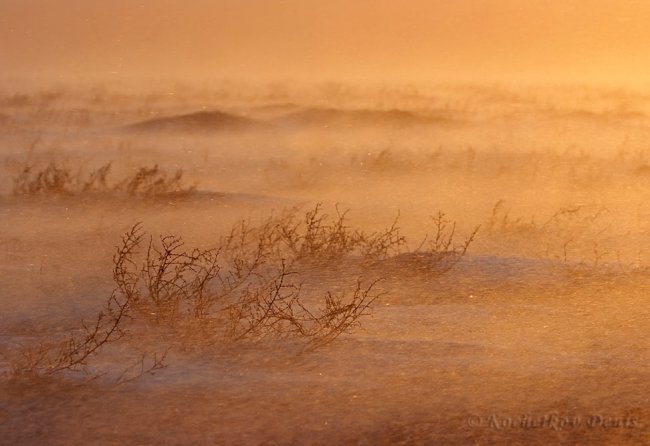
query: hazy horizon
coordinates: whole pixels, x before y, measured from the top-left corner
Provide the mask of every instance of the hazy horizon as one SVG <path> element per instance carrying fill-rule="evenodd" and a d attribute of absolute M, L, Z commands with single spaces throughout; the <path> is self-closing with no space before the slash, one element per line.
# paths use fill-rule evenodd
<path fill-rule="evenodd" d="M 77 0 L 4 0 L 0 2 L 0 57 L 5 77 L 48 79 L 68 81 L 121 79 L 181 79 L 187 81 L 218 79 L 377 82 L 450 82 L 585 83 L 631 85 L 645 83 L 650 64 L 645 54 L 650 38 L 650 29 L 644 26 L 650 16 L 650 4 L 636 1 L 582 0 L 555 2 L 500 0 L 495 1 L 465 0 L 455 2 L 408 0 L 398 3 L 385 0 L 356 2 L 301 0 L 228 0 L 219 2 L 162 0 L 149 4 L 134 0 L 92 2 Z"/>

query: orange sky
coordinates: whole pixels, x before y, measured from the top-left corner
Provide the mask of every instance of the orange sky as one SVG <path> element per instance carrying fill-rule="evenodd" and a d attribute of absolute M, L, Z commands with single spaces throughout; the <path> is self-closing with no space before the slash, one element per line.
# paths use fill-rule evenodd
<path fill-rule="evenodd" d="M 199 79 L 227 77 L 260 80 L 274 79 L 403 81 L 450 80 L 550 80 L 622 82 L 650 80 L 650 0 L 146 0 L 0 0 L 0 64 L 5 75 L 60 77 L 155 77 Z"/>

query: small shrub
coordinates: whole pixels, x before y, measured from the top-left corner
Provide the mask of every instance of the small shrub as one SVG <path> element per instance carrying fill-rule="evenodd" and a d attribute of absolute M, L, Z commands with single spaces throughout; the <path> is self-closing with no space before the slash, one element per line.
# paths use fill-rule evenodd
<path fill-rule="evenodd" d="M 463 242 L 459 245 L 454 244 L 454 238 L 456 231 L 456 222 L 449 221 L 443 212 L 438 212 L 437 216 L 432 216 L 435 231 L 433 240 L 431 241 L 427 253 L 433 256 L 435 260 L 452 259 L 452 263 L 449 268 L 453 267 L 467 252 L 468 249 L 474 240 L 481 226 L 477 226 Z"/>
<path fill-rule="evenodd" d="M 322 213 L 322 204 L 318 202 L 313 209 L 306 212 L 303 221 L 297 221 L 296 214 L 290 214 L 279 220 L 277 226 L 281 243 L 285 245 L 296 260 L 308 260 L 329 261 L 342 258 L 353 253 L 360 243 L 361 239 L 357 231 L 352 231 L 346 224 L 346 216 L 348 210 L 341 212 L 336 205 L 336 217 L 330 221 L 328 215 Z"/>
<path fill-rule="evenodd" d="M 110 162 L 106 164 L 91 172 L 88 177 L 83 183 L 81 190 L 82 192 L 97 191 L 106 192 L 104 191 L 111 190 L 107 182 L 107 178 L 110 172 L 112 165 Z"/>
<path fill-rule="evenodd" d="M 74 177 L 69 169 L 57 166 L 55 163 L 51 163 L 42 170 L 36 171 L 30 166 L 26 166 L 20 174 L 14 178 L 14 186 L 13 190 L 15 195 L 63 195 L 72 194 L 75 189 Z"/>
<path fill-rule="evenodd" d="M 131 196 L 151 196 L 184 193 L 191 193 L 196 187 L 185 187 L 182 180 L 183 176 L 183 170 L 178 170 L 172 175 L 169 174 L 159 169 L 158 164 L 151 167 L 142 167 L 131 177 L 125 179 L 114 188 L 117 190 L 122 190 Z"/>
<path fill-rule="evenodd" d="M 323 212 L 321 203 L 317 203 L 314 208 L 306 211 L 301 218 L 296 209 L 284 214 L 270 222 L 276 234 L 272 237 L 286 257 L 292 258 L 297 261 L 318 262 L 329 262 L 346 258 L 360 258 L 365 261 L 374 261 L 386 259 L 400 253 L 402 248 L 406 245 L 406 238 L 402 235 L 398 224 L 399 213 L 389 228 L 371 233 L 349 227 L 346 218 L 349 210 L 340 210 L 339 205 L 335 206 L 336 216 L 332 218 Z"/>
<path fill-rule="evenodd" d="M 384 230 L 375 232 L 371 234 L 367 234 L 363 232 L 357 232 L 357 236 L 359 240 L 360 251 L 364 260 L 371 261 L 384 260 L 394 256 L 398 255 L 402 252 L 402 248 L 406 245 L 406 240 L 405 236 L 401 235 L 399 225 L 398 227 L 399 213 L 391 226 Z"/>
<path fill-rule="evenodd" d="M 490 234 L 495 237 L 515 239 L 519 245 L 528 246 L 530 250 L 530 255 L 561 264 L 568 270 L 576 268 L 583 269 L 588 268 L 595 269 L 605 264 L 604 259 L 609 258 L 610 262 L 621 263 L 614 257 L 615 251 L 606 247 L 607 241 L 600 247 L 598 240 L 602 240 L 602 236 L 611 230 L 611 223 L 604 218 L 609 210 L 605 208 L 592 208 L 582 205 L 567 206 L 559 209 L 545 219 L 541 219 L 539 224 L 534 217 L 525 222 L 522 218 L 512 218 L 502 199 L 495 204 L 487 226 Z"/>
<path fill-rule="evenodd" d="M 505 200 L 498 200 L 495 204 L 492 210 L 492 213 L 487 223 L 487 230 L 491 233 L 524 233 L 536 230 L 537 226 L 533 218 L 528 222 L 524 221 L 520 218 L 513 219 L 510 215 L 510 210 L 506 208 L 506 204 Z"/>
<path fill-rule="evenodd" d="M 183 171 L 179 170 L 172 174 L 165 172 L 156 165 L 152 167 L 143 167 L 137 170 L 133 175 L 111 184 L 108 179 L 113 163 L 108 163 L 86 174 L 81 170 L 75 175 L 70 168 L 57 165 L 53 162 L 41 169 L 37 169 L 32 166 L 27 166 L 13 180 L 13 194 L 17 196 L 46 196 L 77 195 L 94 193 L 115 194 L 124 193 L 132 197 L 152 197 L 176 194 L 187 194 L 195 191 L 195 186 L 185 186 L 183 180 Z"/>
<path fill-rule="evenodd" d="M 428 275 L 439 275 L 448 272 L 462 260 L 475 238 L 481 226 L 476 227 L 462 243 L 456 244 L 455 240 L 456 232 L 456 222 L 450 221 L 442 211 L 431 217 L 434 227 L 433 238 L 427 242 L 427 238 L 423 241 L 420 247 L 414 251 L 402 253 L 388 259 L 394 266 L 400 267 L 401 271 Z"/>

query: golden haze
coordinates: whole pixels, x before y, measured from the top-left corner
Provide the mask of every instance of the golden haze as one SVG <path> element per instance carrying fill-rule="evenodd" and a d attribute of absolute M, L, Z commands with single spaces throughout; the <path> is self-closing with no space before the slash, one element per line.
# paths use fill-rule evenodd
<path fill-rule="evenodd" d="M 650 39 L 650 3 L 641 1 L 589 0 L 554 1 L 480 0 L 443 1 L 439 0 L 372 1 L 262 0 L 181 1 L 175 0 L 90 2 L 86 0 L 3 0 L 0 4 L 0 57 L 5 75 L 74 78 L 181 78 L 192 80 L 223 77 L 265 79 L 388 81 L 392 82 L 442 80 L 499 81 L 644 82 L 649 68 L 646 53 Z"/>

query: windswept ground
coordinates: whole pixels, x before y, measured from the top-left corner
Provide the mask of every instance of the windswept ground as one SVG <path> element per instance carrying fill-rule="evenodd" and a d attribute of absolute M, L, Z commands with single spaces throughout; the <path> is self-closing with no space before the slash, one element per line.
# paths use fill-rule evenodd
<path fill-rule="evenodd" d="M 3 172 L 0 178 L 0 418 L 0 444 L 648 444 L 650 440 L 650 321 L 648 314 L 650 220 L 647 97 L 639 93 L 591 89 L 517 90 L 445 88 L 417 93 L 410 90 L 266 95 L 247 92 L 225 94 L 127 95 L 65 91 L 2 95 L 0 114 Z M 355 255 L 294 264 L 306 296 L 344 293 L 360 277 L 367 282 L 380 277 L 370 314 L 359 318 L 360 326 L 307 353 L 299 336 L 222 342 L 206 336 L 195 324 L 183 332 L 133 314 L 128 336 L 108 344 L 88 360 L 87 375 L 67 370 L 43 376 L 15 376 L 13 369 L 26 349 L 67 335 L 95 317 L 113 291 L 112 258 L 121 236 L 139 221 L 149 235 L 180 235 L 189 247 L 211 248 L 240 219 L 258 223 L 294 207 L 300 217 L 320 201 L 331 223 L 337 211 L 348 209 L 344 227 L 370 234 L 388 233 L 394 220 L 406 241 L 399 250 L 369 262 Z M 434 216 L 446 212 L 446 234 L 457 248 L 481 225 L 466 254 L 451 263 L 423 261 L 421 253 L 437 243 Z M 149 370 L 166 352 L 160 368 Z"/>

